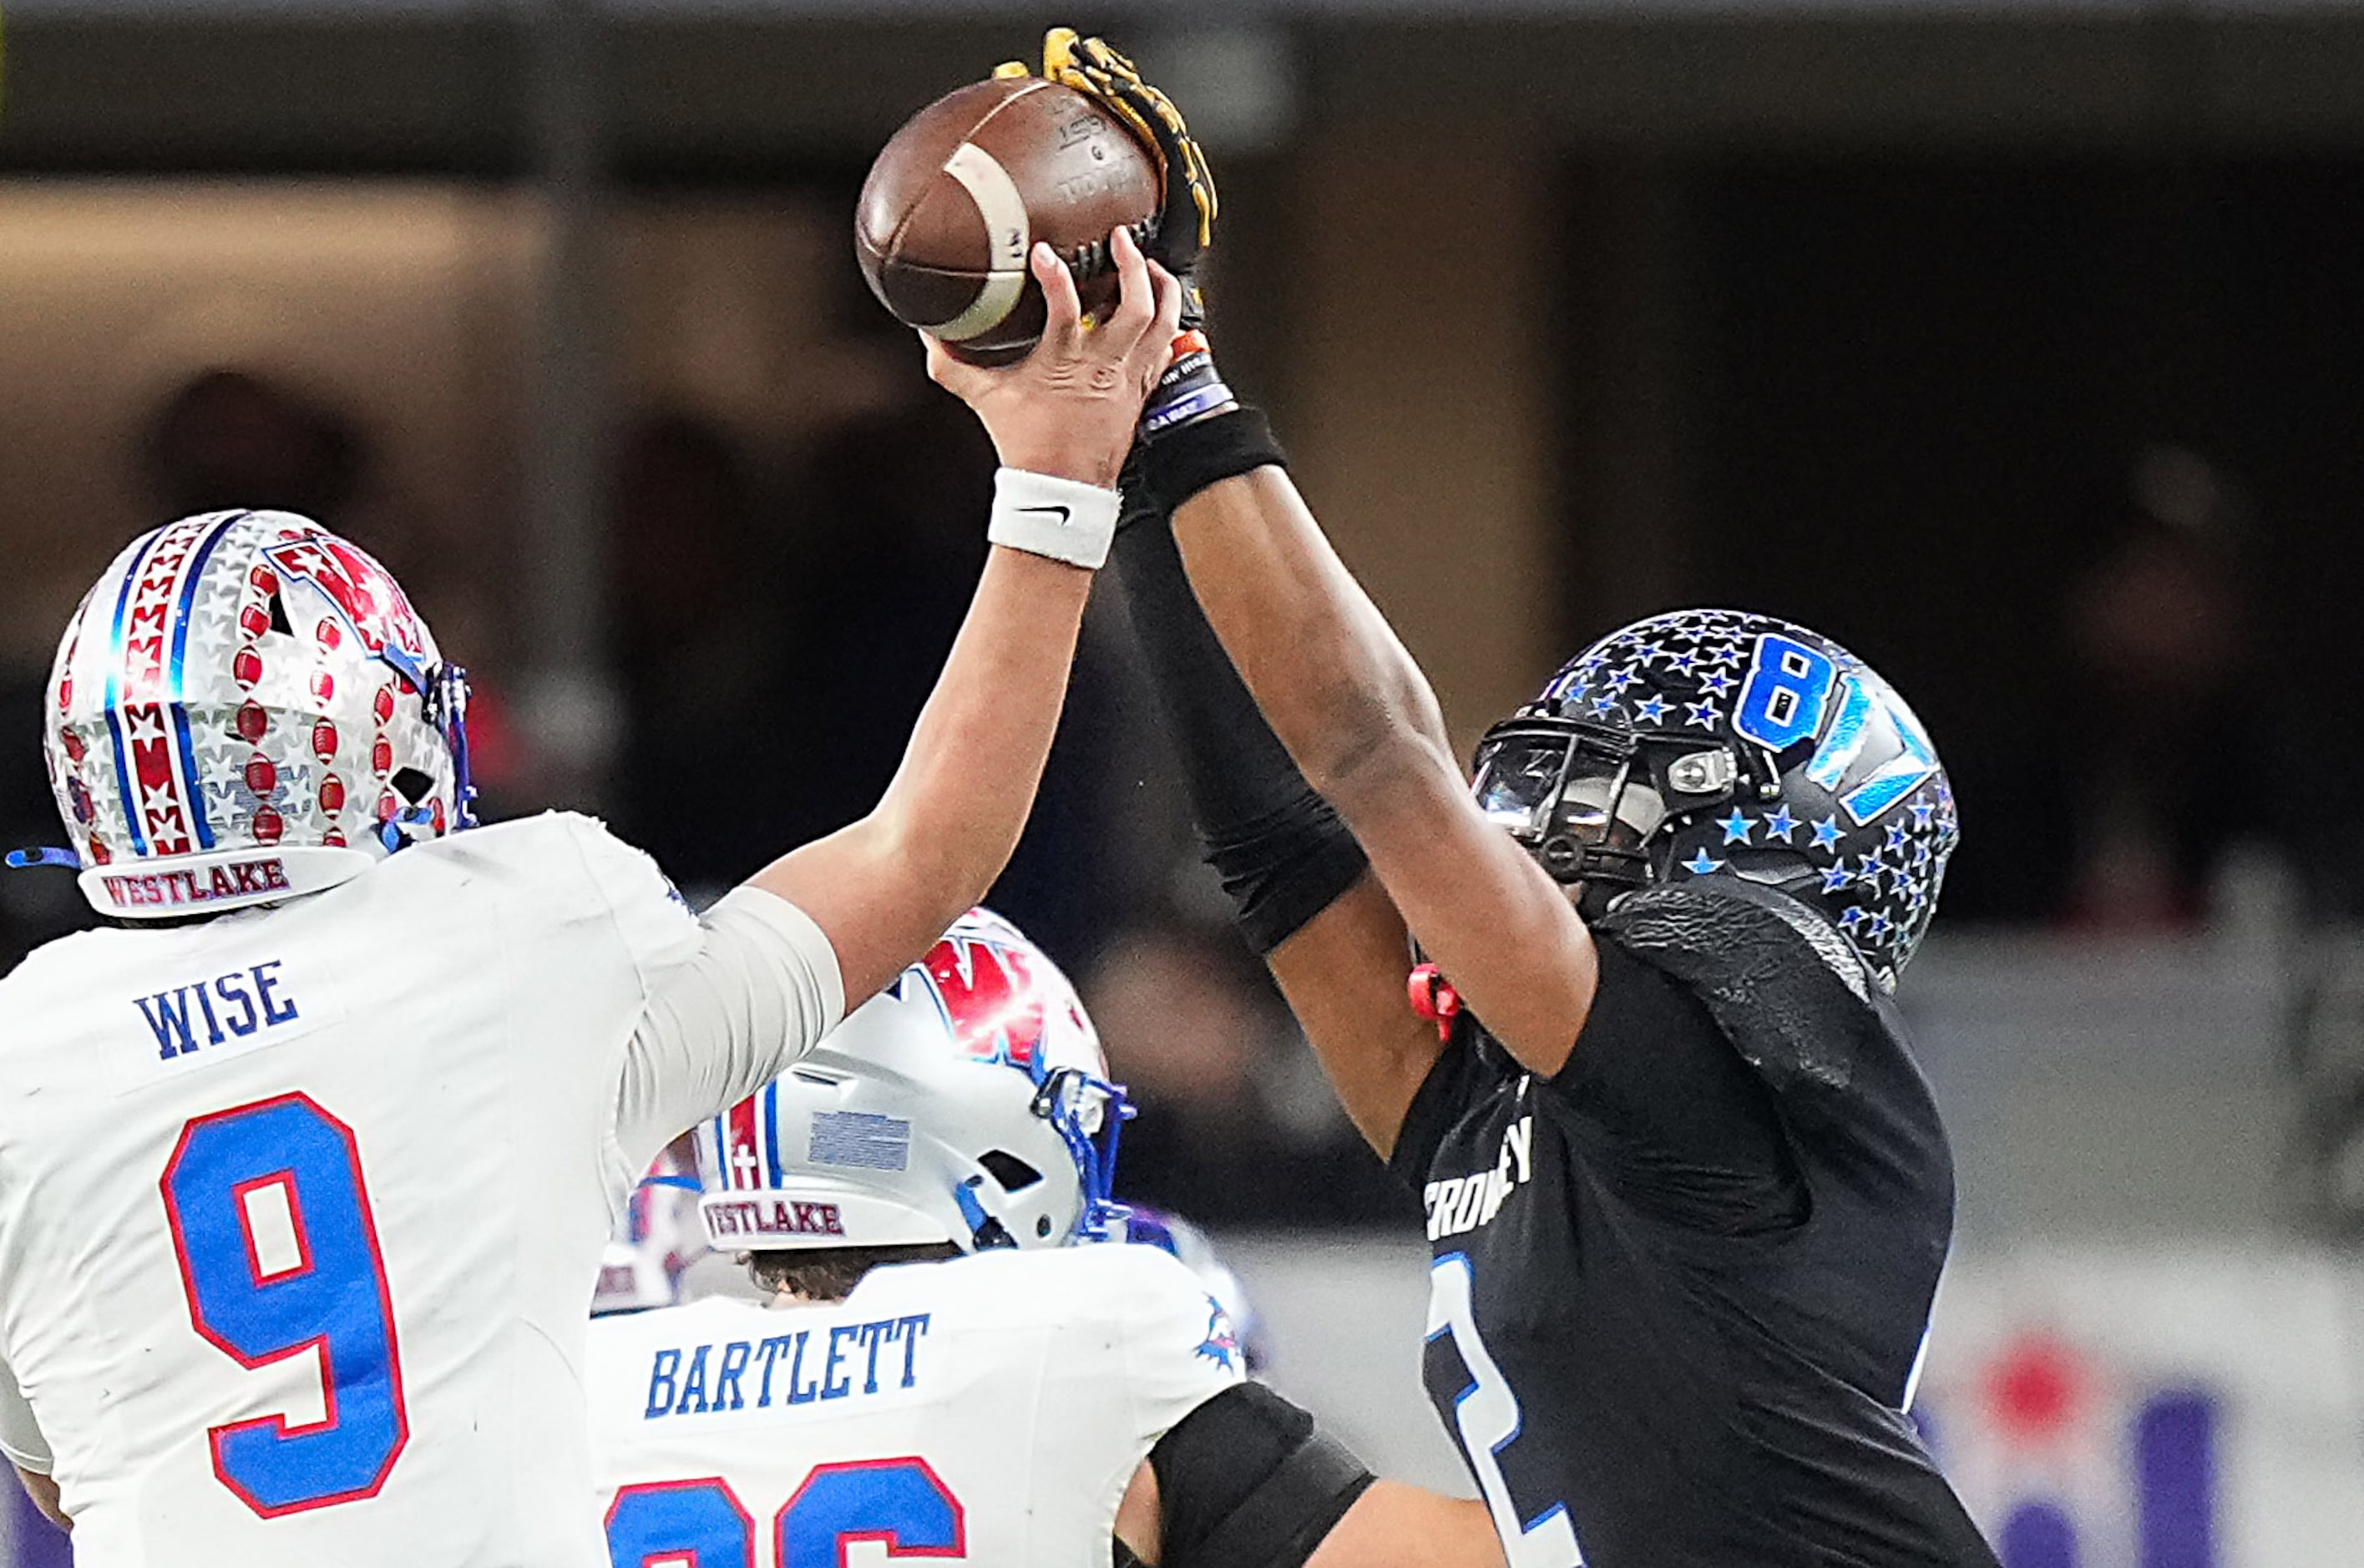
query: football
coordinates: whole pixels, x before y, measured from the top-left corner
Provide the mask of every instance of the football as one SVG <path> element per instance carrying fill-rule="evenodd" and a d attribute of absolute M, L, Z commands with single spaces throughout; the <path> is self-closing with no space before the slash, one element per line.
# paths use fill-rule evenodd
<path fill-rule="evenodd" d="M 897 319 L 927 331 L 972 362 L 1003 363 L 1023 356 L 1040 337 L 1046 313 L 1042 290 L 1027 270 L 1031 247 L 1045 241 L 1069 264 L 1087 316 L 1103 316 L 1116 306 L 1121 287 L 1107 242 L 1121 224 L 1146 244 L 1161 195 L 1160 172 L 1153 157 L 1132 133 L 1083 93 L 1042 78 L 1012 76 L 964 86 L 921 110 L 900 128 L 876 157 L 858 200 L 855 229 L 858 261 L 872 290 Z"/>

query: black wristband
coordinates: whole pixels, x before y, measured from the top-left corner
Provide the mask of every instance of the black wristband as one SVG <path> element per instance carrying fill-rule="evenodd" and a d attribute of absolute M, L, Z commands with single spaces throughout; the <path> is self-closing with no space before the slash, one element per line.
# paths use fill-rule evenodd
<path fill-rule="evenodd" d="M 1121 530 L 1111 557 L 1129 605 L 1134 635 L 1152 673 L 1175 745 L 1200 845 L 1233 905 L 1236 926 L 1258 955 L 1267 954 L 1352 886 L 1367 866 L 1364 852 L 1330 806 L 1312 790 L 1261 714 L 1206 619 L 1188 582 L 1163 511 L 1145 506 L 1132 527 Z"/>
<path fill-rule="evenodd" d="M 1164 431 L 1139 443 L 1139 473 L 1151 497 L 1168 516 L 1201 491 L 1221 481 L 1266 465 L 1288 467 L 1287 458 L 1263 412 L 1250 405 L 1240 406 Z"/>

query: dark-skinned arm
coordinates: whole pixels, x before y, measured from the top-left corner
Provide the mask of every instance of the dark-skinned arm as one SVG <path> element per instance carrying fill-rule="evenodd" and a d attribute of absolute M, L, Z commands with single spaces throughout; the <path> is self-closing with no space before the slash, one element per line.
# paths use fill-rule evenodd
<path fill-rule="evenodd" d="M 1564 893 L 1513 840 L 1480 813 L 1446 741 L 1433 689 L 1378 611 L 1337 557 L 1284 469 L 1268 465 L 1207 485 L 1177 506 L 1171 525 L 1192 588 L 1205 616 L 1266 719 L 1313 788 L 1335 808 L 1368 856 L 1377 883 L 1412 936 L 1497 1038 L 1527 1069 L 1549 1075 L 1563 1067 L 1589 1011 L 1599 971 L 1589 934 Z M 1339 902 L 1299 932 L 1299 940 L 1331 936 L 1299 962 L 1277 950 L 1275 967 L 1300 1016 L 1361 1018 L 1375 1005 L 1380 918 L 1366 907 L 1357 916 Z"/>
<path fill-rule="evenodd" d="M 1404 926 L 1352 836 L 1310 787 L 1266 722 L 1199 608 L 1163 512 L 1143 497 L 1139 515 L 1118 537 L 1112 559 L 1131 612 L 1133 637 L 1153 678 L 1203 850 L 1231 898 L 1243 937 L 1268 963 L 1351 1120 L 1383 1158 L 1390 1152 L 1406 1110 L 1442 1048 L 1435 1029 L 1411 1014 L 1404 993 L 1410 950 Z M 1136 474 L 1132 496 L 1146 497 Z"/>

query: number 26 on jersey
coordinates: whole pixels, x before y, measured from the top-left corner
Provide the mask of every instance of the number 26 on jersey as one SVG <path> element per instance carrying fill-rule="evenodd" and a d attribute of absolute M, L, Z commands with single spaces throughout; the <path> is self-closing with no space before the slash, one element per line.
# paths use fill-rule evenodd
<path fill-rule="evenodd" d="M 909 1456 L 816 1466 L 771 1521 L 771 1568 L 842 1568 L 847 1543 L 861 1540 L 883 1542 L 889 1560 L 905 1557 L 957 1558 L 966 1554 L 963 1507 L 923 1458 Z M 756 1568 L 756 1529 L 752 1516 L 727 1480 L 711 1478 L 621 1486 L 606 1518 L 611 1568 Z"/>

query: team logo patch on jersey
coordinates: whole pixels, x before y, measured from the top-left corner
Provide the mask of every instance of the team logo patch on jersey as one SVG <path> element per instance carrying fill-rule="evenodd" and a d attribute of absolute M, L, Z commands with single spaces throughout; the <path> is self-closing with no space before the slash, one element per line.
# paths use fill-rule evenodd
<path fill-rule="evenodd" d="M 1210 1317 L 1204 1338 L 1195 1351 L 1196 1355 L 1213 1362 L 1226 1373 L 1236 1373 L 1240 1370 L 1241 1344 L 1228 1315 L 1221 1305 L 1210 1296 L 1208 1299 Z"/>

